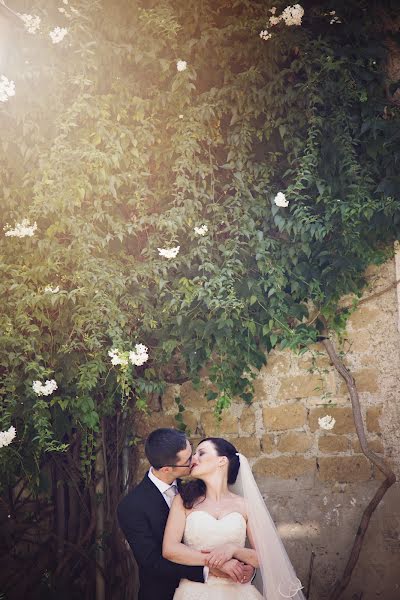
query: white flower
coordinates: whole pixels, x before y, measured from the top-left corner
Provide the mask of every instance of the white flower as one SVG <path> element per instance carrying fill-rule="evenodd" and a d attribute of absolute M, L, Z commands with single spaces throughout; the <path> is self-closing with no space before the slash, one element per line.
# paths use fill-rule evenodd
<path fill-rule="evenodd" d="M 187 62 L 183 60 L 178 60 L 176 64 L 177 70 L 180 72 L 185 71 L 187 68 Z"/>
<path fill-rule="evenodd" d="M 278 192 L 274 199 L 274 203 L 279 207 L 286 207 L 289 205 L 289 201 L 286 199 L 285 194 L 281 193 L 283 192 Z"/>
<path fill-rule="evenodd" d="M 183 119 L 184 117 L 184 115 L 183 114 L 179 114 L 178 118 L 179 116 L 179 119 Z"/>
<path fill-rule="evenodd" d="M 52 286 L 48 285 L 47 285 L 44 290 L 45 293 L 48 294 L 55 294 L 59 292 L 61 287 L 57 286 L 54 288 Z"/>
<path fill-rule="evenodd" d="M 274 16 L 272 16 L 269 18 L 269 22 L 271 26 L 275 26 L 276 25 L 282 20 L 282 16 L 278 17 Z"/>
<path fill-rule="evenodd" d="M 140 366 L 147 362 L 149 357 L 148 353 L 148 349 L 145 345 L 141 344 L 135 344 L 135 350 L 129 352 L 129 359 L 132 364 L 136 366 Z"/>
<path fill-rule="evenodd" d="M 63 4 L 66 5 L 68 5 L 68 0 L 63 0 Z"/>
<path fill-rule="evenodd" d="M 64 13 L 66 12 L 65 8 L 61 7 L 59 7 L 58 10 L 60 13 Z"/>
<path fill-rule="evenodd" d="M 12 237 L 21 237 L 19 238 L 28 237 L 32 237 L 37 229 L 37 225 L 35 221 L 31 226 L 27 219 L 23 219 L 21 223 L 16 223 L 14 229 L 11 229 L 8 224 L 3 228 L 5 231 L 5 236 Z"/>
<path fill-rule="evenodd" d="M 64 38 L 67 34 L 68 32 L 67 28 L 65 28 L 55 27 L 49 34 L 50 37 L 54 45 L 55 44 L 60 43 Z"/>
<path fill-rule="evenodd" d="M 335 425 L 336 421 L 333 416 L 327 415 L 326 416 L 319 418 L 318 421 L 319 425 L 321 429 L 329 430 L 333 429 L 334 425 Z"/>
<path fill-rule="evenodd" d="M 198 227 L 196 226 L 194 227 L 194 231 L 197 235 L 201 236 L 205 236 L 208 231 L 208 229 L 207 225 L 204 224 Z"/>
<path fill-rule="evenodd" d="M 8 430 L 4 431 L 0 431 L 0 448 L 4 447 L 9 445 L 15 437 L 16 436 L 16 432 L 15 427 L 11 426 Z"/>
<path fill-rule="evenodd" d="M 115 366 L 120 365 L 127 366 L 128 364 L 127 352 L 124 353 L 117 349 L 113 349 L 108 352 L 108 354 L 111 358 L 111 364 Z"/>
<path fill-rule="evenodd" d="M 169 259 L 174 258 L 176 257 L 179 252 L 180 248 L 180 245 L 176 247 L 167 249 L 157 248 L 160 256 L 162 256 Z"/>
<path fill-rule="evenodd" d="M 259 35 L 261 39 L 266 40 L 270 39 L 272 36 L 272 34 L 267 32 L 269 31 L 267 30 L 262 30 Z"/>
<path fill-rule="evenodd" d="M 276 7 L 272 7 L 269 11 L 273 15 L 275 14 L 277 9 Z"/>
<path fill-rule="evenodd" d="M 304 14 L 304 10 L 301 5 L 297 4 L 295 5 L 286 7 L 282 13 L 281 16 L 287 26 L 294 26 L 292 25 L 301 26 L 302 18 Z"/>
<path fill-rule="evenodd" d="M 0 80 L 0 102 L 7 102 L 9 98 L 10 97 L 15 95 L 15 85 L 14 81 L 8 79 L 5 75 L 1 75 Z"/>
<path fill-rule="evenodd" d="M 57 389 L 58 389 L 58 385 L 54 379 L 50 380 L 46 380 L 44 385 L 38 380 L 33 381 L 32 387 L 35 393 L 39 396 L 47 396 L 51 394 Z"/>
<path fill-rule="evenodd" d="M 338 16 L 333 16 L 331 20 L 330 19 L 330 24 L 335 24 L 335 23 L 339 24 L 342 23 L 342 22 Z"/>
<path fill-rule="evenodd" d="M 28 14 L 22 14 L 18 13 L 18 15 L 23 22 L 26 29 L 28 33 L 32 34 L 36 34 L 37 32 L 40 28 L 41 19 L 39 16 L 35 16 Z"/>

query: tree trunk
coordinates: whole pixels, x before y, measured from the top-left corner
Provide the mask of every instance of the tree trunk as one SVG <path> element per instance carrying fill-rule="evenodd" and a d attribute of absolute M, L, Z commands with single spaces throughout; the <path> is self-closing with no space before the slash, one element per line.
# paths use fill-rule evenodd
<path fill-rule="evenodd" d="M 95 493 L 97 502 L 96 505 L 96 600 L 105 600 L 105 582 L 104 578 L 105 566 L 104 539 L 104 516 L 105 512 L 104 501 L 105 482 L 104 473 L 104 455 L 102 437 L 100 432 L 97 438 L 95 472 L 96 480 Z"/>

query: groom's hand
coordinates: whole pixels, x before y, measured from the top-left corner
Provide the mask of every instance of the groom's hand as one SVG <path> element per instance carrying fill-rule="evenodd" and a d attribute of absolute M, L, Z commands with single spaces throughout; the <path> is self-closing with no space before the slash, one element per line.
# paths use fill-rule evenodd
<path fill-rule="evenodd" d="M 252 580 L 255 574 L 255 570 L 253 566 L 244 563 L 243 568 L 244 572 L 243 577 L 240 583 L 244 583 L 242 584 L 248 583 Z"/>

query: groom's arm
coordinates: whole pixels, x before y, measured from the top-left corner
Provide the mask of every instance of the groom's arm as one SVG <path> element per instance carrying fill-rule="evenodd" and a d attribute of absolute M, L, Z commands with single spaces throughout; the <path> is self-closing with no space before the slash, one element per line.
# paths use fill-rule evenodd
<path fill-rule="evenodd" d="M 136 507 L 128 506 L 123 504 L 118 507 L 118 518 L 120 526 L 131 548 L 137 563 L 142 567 L 154 570 L 155 577 L 159 574 L 165 577 L 176 579 L 184 578 L 198 582 L 204 582 L 203 571 L 203 567 L 199 566 L 187 566 L 174 563 L 162 557 L 162 550 L 160 546 L 154 538 L 149 522 L 145 513 Z"/>

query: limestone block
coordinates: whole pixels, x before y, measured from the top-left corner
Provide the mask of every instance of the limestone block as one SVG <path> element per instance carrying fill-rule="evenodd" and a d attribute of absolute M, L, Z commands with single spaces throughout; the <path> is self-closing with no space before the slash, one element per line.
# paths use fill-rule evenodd
<path fill-rule="evenodd" d="M 271 434 L 265 434 L 261 439 L 261 447 L 263 452 L 269 454 L 275 451 L 276 449 L 275 443 L 274 440 L 274 436 Z"/>
<path fill-rule="evenodd" d="M 287 404 L 276 407 L 263 407 L 263 419 L 266 431 L 275 431 L 291 429 L 302 427 L 306 421 L 306 408 L 301 404 L 296 403 L 292 404 Z"/>
<path fill-rule="evenodd" d="M 379 391 L 378 379 L 379 373 L 375 368 L 366 368 L 352 373 L 355 380 L 358 392 L 363 393 L 363 392 L 376 393 Z M 343 395 L 348 394 L 348 390 L 346 384 L 342 378 L 340 378 L 339 389 L 338 391 L 339 395 Z"/>
<path fill-rule="evenodd" d="M 346 341 L 349 346 L 349 352 L 353 354 L 366 352 L 371 349 L 372 339 L 370 330 L 356 330 L 354 331 L 347 331 L 345 337 Z"/>
<path fill-rule="evenodd" d="M 327 434 L 319 436 L 318 444 L 319 450 L 325 454 L 329 454 L 339 452 L 344 452 L 348 451 L 349 447 L 349 441 L 347 437 L 342 435 L 331 435 Z"/>
<path fill-rule="evenodd" d="M 312 436 L 304 432 L 296 432 L 292 431 L 287 433 L 280 436 L 277 445 L 277 451 L 284 453 L 299 453 L 306 452 L 312 446 L 313 440 Z"/>
<path fill-rule="evenodd" d="M 224 411 L 221 422 L 217 422 L 214 412 L 205 412 L 201 414 L 201 423 L 206 436 L 215 436 L 224 437 L 225 435 L 238 434 L 238 426 L 239 422 L 237 417 L 226 411 Z"/>
<path fill-rule="evenodd" d="M 312 473 L 316 467 L 315 459 L 309 459 L 299 456 L 281 456 L 276 458 L 261 458 L 254 466 L 253 470 L 255 474 L 273 478 L 290 479 L 303 475 Z"/>
<path fill-rule="evenodd" d="M 188 429 L 188 434 L 192 437 L 198 437 L 197 429 L 198 425 L 198 419 L 195 413 L 191 411 L 185 410 L 183 414 L 183 420 Z"/>
<path fill-rule="evenodd" d="M 370 449 L 374 452 L 379 454 L 383 454 L 384 452 L 384 447 L 381 439 L 380 438 L 376 438 L 371 440 L 369 439 L 368 441 L 368 445 Z M 352 447 L 353 453 L 362 453 L 361 447 L 358 438 L 355 438 L 352 442 Z"/>
<path fill-rule="evenodd" d="M 285 400 L 300 398 L 305 398 L 313 396 L 320 396 L 325 392 L 334 393 L 335 389 L 333 383 L 334 379 L 326 377 L 324 374 L 305 374 L 303 375 L 295 375 L 282 378 L 277 395 L 278 399 Z"/>
<path fill-rule="evenodd" d="M 366 416 L 366 420 L 367 430 L 371 432 L 376 432 L 380 433 L 381 429 L 379 421 L 381 417 L 382 413 L 382 405 L 367 408 Z"/>
<path fill-rule="evenodd" d="M 237 451 L 249 458 L 258 457 L 261 452 L 260 443 L 260 439 L 254 436 L 246 437 L 242 437 L 235 438 L 230 438 L 231 443 L 237 448 Z"/>
<path fill-rule="evenodd" d="M 168 411 L 172 409 L 176 409 L 176 405 L 175 398 L 180 396 L 180 385 L 167 385 L 161 400 L 161 404 L 164 411 Z"/>
<path fill-rule="evenodd" d="M 265 373 L 261 368 L 260 375 L 253 381 L 254 393 L 254 401 L 263 402 L 267 401 L 267 382 Z"/>
<path fill-rule="evenodd" d="M 379 391 L 378 379 L 379 373 L 376 369 L 372 368 L 367 368 L 357 372 L 353 374 L 354 376 L 357 388 L 360 393 L 363 392 L 375 393 Z"/>
<path fill-rule="evenodd" d="M 309 426 L 311 431 L 314 432 L 320 428 L 318 421 L 318 419 L 327 415 L 332 416 L 336 421 L 331 433 L 338 434 L 355 433 L 355 428 L 353 419 L 352 408 L 350 407 L 332 407 L 326 406 L 313 409 L 310 410 L 309 417 Z"/>
<path fill-rule="evenodd" d="M 182 384 L 180 390 L 180 395 L 183 405 L 190 407 L 202 408 L 205 409 L 210 407 L 209 403 L 206 398 L 207 389 L 211 389 L 203 382 L 200 384 L 199 389 L 195 389 L 192 383 L 190 381 Z"/>
<path fill-rule="evenodd" d="M 255 433 L 255 416 L 254 411 L 252 407 L 244 407 L 240 419 L 240 426 L 242 431 L 251 435 Z"/>
<path fill-rule="evenodd" d="M 380 310 L 376 308 L 369 306 L 363 305 L 351 315 L 348 322 L 354 330 L 360 330 L 360 335 L 362 335 L 364 330 L 370 328 L 373 323 L 381 318 L 382 314 Z"/>
<path fill-rule="evenodd" d="M 365 481 L 371 479 L 371 464 L 365 456 L 343 456 L 341 457 L 321 457 L 318 459 L 319 469 L 319 479 L 322 481 L 335 481 L 344 482 Z"/>
<path fill-rule="evenodd" d="M 163 427 L 170 427 L 175 428 L 177 427 L 177 423 L 173 415 L 166 415 L 161 412 L 154 412 L 149 415 L 144 414 L 146 413 L 139 413 L 135 416 L 134 425 L 134 434 L 142 438 L 147 437 L 149 433 L 155 429 Z"/>
<path fill-rule="evenodd" d="M 317 343 L 309 346 L 307 351 L 302 355 L 298 357 L 298 363 L 301 369 L 306 370 L 315 368 L 322 369 L 328 369 L 331 365 L 330 359 L 322 343 Z"/>
<path fill-rule="evenodd" d="M 276 373 L 284 373 L 289 370 L 291 361 L 292 354 L 290 350 L 279 351 L 277 350 L 272 350 L 268 355 L 267 360 L 267 364 L 260 371 L 269 374 Z"/>

